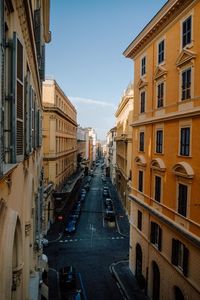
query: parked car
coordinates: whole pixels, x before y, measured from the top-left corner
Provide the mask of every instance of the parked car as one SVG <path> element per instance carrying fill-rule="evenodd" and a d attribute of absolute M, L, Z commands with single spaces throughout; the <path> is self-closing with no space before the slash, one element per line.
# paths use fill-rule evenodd
<path fill-rule="evenodd" d="M 76 272 L 74 267 L 72 266 L 65 266 L 59 270 L 59 284 L 62 292 L 63 291 L 69 291 L 69 289 L 76 289 Z"/>
<path fill-rule="evenodd" d="M 113 206 L 113 203 L 111 198 L 105 198 L 105 202 L 104 200 L 105 207 L 109 206 Z"/>
<path fill-rule="evenodd" d="M 65 230 L 65 232 L 70 234 L 74 232 L 75 232 L 76 228 L 76 222 L 72 220 L 70 220 L 67 224 Z"/>
<path fill-rule="evenodd" d="M 86 194 L 81 194 L 80 199 L 80 200 L 82 204 L 85 200 Z"/>
<path fill-rule="evenodd" d="M 103 188 L 103 196 L 107 198 L 109 198 L 110 195 L 109 188 L 105 186 Z"/>
<path fill-rule="evenodd" d="M 105 216 L 104 219 L 110 222 L 114 222 L 115 220 L 115 215 L 114 211 L 112 211 L 106 210 Z"/>
<path fill-rule="evenodd" d="M 90 187 L 89 183 L 87 183 L 84 185 L 84 189 L 87 191 L 89 191 Z"/>
<path fill-rule="evenodd" d="M 83 188 L 82 187 L 80 194 L 83 195 L 81 194 L 86 194 L 86 190 Z"/>

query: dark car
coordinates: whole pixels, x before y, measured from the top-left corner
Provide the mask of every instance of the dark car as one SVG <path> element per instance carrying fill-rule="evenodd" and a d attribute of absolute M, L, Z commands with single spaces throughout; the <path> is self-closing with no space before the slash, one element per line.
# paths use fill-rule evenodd
<path fill-rule="evenodd" d="M 106 208 L 108 206 L 113 206 L 113 203 L 111 198 L 106 198 L 104 202 Z"/>
<path fill-rule="evenodd" d="M 104 187 L 103 190 L 103 196 L 107 198 L 109 198 L 110 194 L 109 189 L 108 187 Z"/>
<path fill-rule="evenodd" d="M 70 220 L 67 224 L 65 230 L 65 232 L 70 234 L 71 233 L 75 232 L 76 228 L 76 221 L 72 220 Z"/>
<path fill-rule="evenodd" d="M 90 187 L 89 183 L 87 183 L 84 185 L 84 189 L 87 191 L 89 191 Z"/>
<path fill-rule="evenodd" d="M 104 219 L 110 222 L 114 222 L 115 220 L 115 215 L 114 211 L 109 211 L 108 209 L 105 214 L 105 215 Z"/>
<path fill-rule="evenodd" d="M 65 266 L 59 270 L 59 282 L 61 290 L 62 291 L 69 291 L 69 289 L 76 289 L 76 272 L 74 267 L 72 266 Z"/>

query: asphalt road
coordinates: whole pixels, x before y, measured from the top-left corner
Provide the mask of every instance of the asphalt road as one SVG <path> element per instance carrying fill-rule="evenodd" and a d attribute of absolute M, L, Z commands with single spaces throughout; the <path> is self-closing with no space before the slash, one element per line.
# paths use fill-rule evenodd
<path fill-rule="evenodd" d="M 127 258 L 129 246 L 129 238 L 122 235 L 118 230 L 118 226 L 111 226 L 106 222 L 104 220 L 104 212 L 105 212 L 102 193 L 103 184 L 101 178 L 102 171 L 99 166 L 95 171 L 90 185 L 90 189 L 87 193 L 85 202 L 82 207 L 82 211 L 76 232 L 76 233 L 71 236 L 64 234 L 59 241 L 50 244 L 46 250 L 46 254 L 48 255 L 50 271 L 49 274 L 49 300 L 57 299 L 61 298 L 58 289 L 58 279 L 56 271 L 60 269 L 62 266 L 73 265 L 80 274 L 88 300 L 119 300 L 123 299 L 115 280 L 110 273 L 109 266 L 113 263 Z M 119 201 L 117 198 L 115 201 Z"/>

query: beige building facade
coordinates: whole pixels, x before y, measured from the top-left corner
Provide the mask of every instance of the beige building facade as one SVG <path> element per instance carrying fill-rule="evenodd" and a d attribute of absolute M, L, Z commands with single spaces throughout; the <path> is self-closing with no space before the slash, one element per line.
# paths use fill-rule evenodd
<path fill-rule="evenodd" d="M 0 263 L 1 274 L 0 287 L 0 300 L 11 300 L 40 299 L 40 280 L 44 265 L 43 264 L 41 232 L 42 225 L 40 204 L 42 200 L 43 171 L 42 166 L 42 128 L 41 124 L 42 110 L 42 96 L 41 82 L 44 77 L 44 52 L 45 42 L 50 42 L 49 21 L 49 1 L 23 1 L 19 0 L 7 1 L 1 0 L 0 5 L 0 40 L 1 46 L 0 59 L 1 63 L 0 74 L 0 130 L 1 134 L 0 149 Z M 44 295 L 47 300 L 48 295 Z"/>
<path fill-rule="evenodd" d="M 200 194 L 199 190 L 200 182 L 200 163 L 199 158 L 200 148 L 199 137 L 200 115 L 200 88 L 199 84 L 200 74 L 200 30 L 199 26 L 200 12 L 200 1 L 172 0 L 167 2 L 162 8 L 128 47 L 123 54 L 134 60 L 134 85 L 135 103 L 132 126 L 133 130 L 132 171 L 132 190 L 129 196 L 131 202 L 130 231 L 130 267 L 151 299 L 170 299 L 175 300 L 200 299 Z"/>
<path fill-rule="evenodd" d="M 44 143 L 43 141 L 44 157 L 44 178 L 46 183 L 51 182 L 54 184 L 56 191 L 60 191 L 70 176 L 76 171 L 77 165 L 77 113 L 75 108 L 59 86 L 55 80 L 46 80 L 43 83 L 43 107 L 44 111 L 43 128 L 43 135 Z"/>
<path fill-rule="evenodd" d="M 128 86 L 124 93 L 118 106 L 117 110 L 115 114 L 116 120 L 116 135 L 115 139 L 116 143 L 116 187 L 121 200 L 125 210 L 126 210 L 128 217 L 130 214 L 130 202 L 128 198 L 129 190 L 129 186 L 131 179 L 131 174 L 132 142 L 132 131 L 131 127 L 134 102 L 133 85 L 132 81 Z"/>

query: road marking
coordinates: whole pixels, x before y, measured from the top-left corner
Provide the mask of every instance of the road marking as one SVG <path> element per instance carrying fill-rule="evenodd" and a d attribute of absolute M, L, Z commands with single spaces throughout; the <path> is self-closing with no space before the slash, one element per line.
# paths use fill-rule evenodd
<path fill-rule="evenodd" d="M 59 240 L 60 243 L 66 242 L 64 243 L 72 242 L 87 241 L 92 239 L 90 238 L 91 239 L 87 238 L 83 239 L 79 238 L 81 239 L 71 239 Z M 93 240 L 99 240 L 97 241 L 104 240 L 118 240 L 123 239 L 125 238 L 121 236 L 117 236 L 115 237 L 99 238 L 93 238 Z"/>

